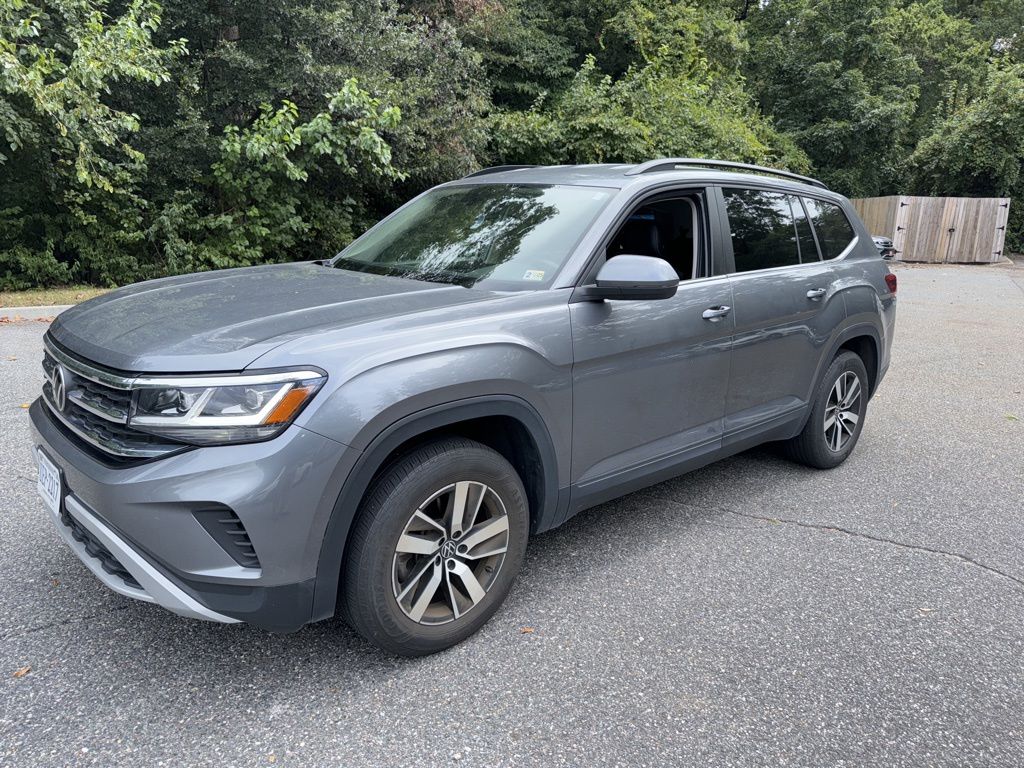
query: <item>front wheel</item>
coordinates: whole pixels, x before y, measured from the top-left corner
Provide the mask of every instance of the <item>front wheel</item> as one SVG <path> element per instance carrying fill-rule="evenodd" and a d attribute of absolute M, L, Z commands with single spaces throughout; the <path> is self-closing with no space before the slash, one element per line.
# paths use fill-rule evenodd
<path fill-rule="evenodd" d="M 844 462 L 853 450 L 862 430 L 868 402 L 868 381 L 866 369 L 860 357 L 851 351 L 844 351 L 836 356 L 819 383 L 808 421 L 800 434 L 784 444 L 788 454 L 795 460 L 808 466 L 823 469 L 833 468 Z"/>
<path fill-rule="evenodd" d="M 500 454 L 481 444 L 462 438 L 449 438 L 425 445 L 392 465 L 375 481 L 361 507 L 346 556 L 343 590 L 344 610 L 349 623 L 368 640 L 388 651 L 409 657 L 445 650 L 476 632 L 501 605 L 523 560 L 528 534 L 528 507 L 525 491 L 515 470 Z"/>

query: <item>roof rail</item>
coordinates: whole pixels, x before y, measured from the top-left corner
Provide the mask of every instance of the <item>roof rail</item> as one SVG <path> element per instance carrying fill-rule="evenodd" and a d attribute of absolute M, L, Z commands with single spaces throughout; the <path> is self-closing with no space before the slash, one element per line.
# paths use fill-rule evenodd
<path fill-rule="evenodd" d="M 500 165 L 481 169 L 475 172 L 466 175 L 461 178 L 470 178 L 507 171 L 538 167 L 535 165 Z"/>
<path fill-rule="evenodd" d="M 687 168 L 704 168 L 738 170 L 747 171 L 776 176 L 798 181 L 825 189 L 829 188 L 820 180 L 786 171 L 755 165 L 737 162 L 708 159 L 688 158 L 665 158 L 650 161 L 637 165 L 624 174 L 629 176 L 661 171 L 680 170 Z"/>

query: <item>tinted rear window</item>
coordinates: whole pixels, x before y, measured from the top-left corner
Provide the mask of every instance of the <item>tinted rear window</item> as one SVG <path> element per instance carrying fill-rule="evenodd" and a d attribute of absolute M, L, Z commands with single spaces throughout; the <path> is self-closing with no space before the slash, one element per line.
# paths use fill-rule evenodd
<path fill-rule="evenodd" d="M 751 189 L 725 188 L 723 192 L 725 199 L 734 256 L 735 272 L 743 272 L 799 264 L 800 260 L 790 196 L 783 193 Z"/>
<path fill-rule="evenodd" d="M 842 209 L 838 205 L 810 198 L 804 198 L 804 202 L 814 227 L 823 258 L 827 260 L 838 257 L 849 245 L 853 241 L 855 234 L 853 228 Z"/>

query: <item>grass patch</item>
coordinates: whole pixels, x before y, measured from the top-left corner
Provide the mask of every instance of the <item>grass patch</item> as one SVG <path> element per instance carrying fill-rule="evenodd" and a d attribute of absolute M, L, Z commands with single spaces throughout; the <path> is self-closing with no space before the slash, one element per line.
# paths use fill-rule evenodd
<path fill-rule="evenodd" d="M 0 307 L 23 307 L 76 304 L 107 292 L 112 289 L 99 288 L 88 286 L 71 286 L 64 287 L 18 291 L 0 291 Z"/>

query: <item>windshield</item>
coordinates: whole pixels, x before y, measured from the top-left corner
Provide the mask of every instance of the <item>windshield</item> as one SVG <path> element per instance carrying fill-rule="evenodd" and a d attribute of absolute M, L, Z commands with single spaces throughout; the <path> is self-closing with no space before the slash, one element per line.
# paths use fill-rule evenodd
<path fill-rule="evenodd" d="M 338 255 L 331 265 L 338 268 L 497 290 L 539 289 L 549 285 L 596 216 L 613 195 L 615 190 L 591 187 L 489 184 L 443 187 L 428 192 L 370 230 Z"/>

